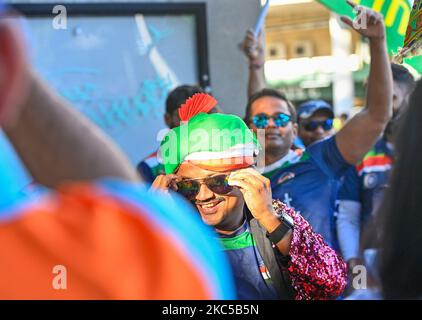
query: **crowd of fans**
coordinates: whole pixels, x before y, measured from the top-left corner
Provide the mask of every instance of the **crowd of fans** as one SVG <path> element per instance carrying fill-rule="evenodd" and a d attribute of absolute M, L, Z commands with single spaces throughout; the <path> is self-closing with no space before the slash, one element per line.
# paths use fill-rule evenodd
<path fill-rule="evenodd" d="M 170 130 L 156 149 L 135 168 L 103 132 L 76 111 L 41 80 L 27 60 L 20 31 L 7 16 L 12 14 L 0 1 L 0 124 L 34 181 L 37 191 L 15 201 L 0 211 L 0 241 L 8 244 L 0 249 L 0 298 L 115 299 L 422 299 L 422 279 L 418 271 L 422 267 L 421 236 L 422 218 L 417 201 L 422 192 L 422 172 L 418 170 L 422 155 L 419 144 L 422 139 L 421 81 L 416 81 L 404 66 L 389 63 L 383 17 L 370 9 L 359 11 L 358 15 L 366 15 L 368 26 L 363 29 L 355 28 L 350 18 L 342 17 L 343 22 L 368 39 L 371 57 L 365 107 L 352 118 L 342 115 L 342 125 L 335 131 L 334 107 L 322 100 L 310 100 L 296 107 L 281 91 L 267 88 L 263 69 L 265 61 L 262 36 L 248 31 L 242 44 L 249 63 L 248 101 L 243 118 L 226 113 L 214 98 L 197 86 L 185 85 L 175 88 L 167 97 L 164 119 Z M 72 282 L 67 287 L 65 274 L 53 274 L 56 265 L 64 267 Z"/>

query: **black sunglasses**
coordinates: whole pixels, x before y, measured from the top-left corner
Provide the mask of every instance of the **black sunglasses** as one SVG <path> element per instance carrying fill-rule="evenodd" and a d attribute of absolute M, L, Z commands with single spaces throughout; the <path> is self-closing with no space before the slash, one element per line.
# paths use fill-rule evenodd
<path fill-rule="evenodd" d="M 233 186 L 228 185 L 229 174 L 222 174 L 218 175 L 209 177 L 202 179 L 184 179 L 180 181 L 176 182 L 177 192 L 189 200 L 194 200 L 198 194 L 200 190 L 201 185 L 204 184 L 213 192 L 220 195 L 225 195 L 229 193 L 233 190 Z"/>
<path fill-rule="evenodd" d="M 322 127 L 324 131 L 328 131 L 332 129 L 333 127 L 333 119 L 326 119 L 328 120 L 320 121 L 303 121 L 302 124 L 305 130 L 308 131 L 315 131 L 318 127 Z"/>
<path fill-rule="evenodd" d="M 291 116 L 283 113 L 280 113 L 270 116 L 264 113 L 260 113 L 251 118 L 253 123 L 258 129 L 263 129 L 267 127 L 268 125 L 269 119 L 273 119 L 274 122 L 277 127 L 286 127 L 291 120 Z"/>

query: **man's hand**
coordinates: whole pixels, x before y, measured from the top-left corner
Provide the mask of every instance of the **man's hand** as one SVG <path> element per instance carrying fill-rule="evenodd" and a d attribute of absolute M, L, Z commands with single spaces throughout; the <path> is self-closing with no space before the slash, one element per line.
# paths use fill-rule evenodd
<path fill-rule="evenodd" d="M 261 67 L 265 64 L 265 57 L 262 43 L 263 41 L 263 35 L 262 31 L 259 36 L 256 37 L 252 29 L 248 30 L 246 35 L 241 46 L 243 51 L 249 60 L 249 61 L 252 66 Z"/>
<path fill-rule="evenodd" d="M 150 192 L 160 191 L 164 193 L 169 193 L 169 189 L 176 190 L 177 187 L 175 183 L 177 176 L 174 174 L 165 175 L 161 174 L 162 175 L 158 175 L 152 184 L 150 188 Z"/>
<path fill-rule="evenodd" d="M 364 6 L 357 5 L 352 1 L 346 1 L 357 13 L 356 20 L 355 18 L 356 24 L 350 18 L 346 16 L 342 16 L 341 20 L 363 36 L 372 39 L 385 39 L 385 28 L 382 14 Z"/>
<path fill-rule="evenodd" d="M 272 203 L 272 195 L 270 183 L 270 180 L 263 176 L 257 171 L 251 168 L 247 168 L 232 173 L 229 178 L 229 184 L 233 186 L 237 186 L 242 193 L 246 204 L 251 213 L 264 229 L 270 233 L 274 231 L 281 223 L 275 213 Z M 276 245 L 279 250 L 283 255 L 289 255 L 292 236 L 292 231 L 289 231 Z"/>
<path fill-rule="evenodd" d="M 270 183 L 270 180 L 261 175 L 259 172 L 251 168 L 243 169 L 231 173 L 228 183 L 233 186 L 237 186 L 242 193 L 246 204 L 252 214 L 258 221 L 265 217 L 269 214 L 274 215 L 274 210 L 272 206 L 272 195 Z"/>
<path fill-rule="evenodd" d="M 241 48 L 247 57 L 249 61 L 249 73 L 247 93 L 248 93 L 248 99 L 253 95 L 266 87 L 265 75 L 264 74 L 265 55 L 263 47 L 264 47 L 264 39 L 262 31 L 257 37 L 252 29 L 248 30 L 243 42 L 241 45 Z"/>

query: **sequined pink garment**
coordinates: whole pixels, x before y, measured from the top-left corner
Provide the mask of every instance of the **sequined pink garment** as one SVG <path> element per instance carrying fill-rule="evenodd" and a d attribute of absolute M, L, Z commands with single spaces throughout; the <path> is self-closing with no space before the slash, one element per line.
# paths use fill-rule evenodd
<path fill-rule="evenodd" d="M 280 201 L 273 200 L 273 205 L 277 213 L 283 211 L 294 219 L 294 224 L 293 237 L 289 254 L 291 258 L 288 268 L 295 294 L 295 300 L 328 299 L 332 299 L 338 297 L 343 291 L 346 285 L 347 279 L 347 268 L 345 262 L 338 256 L 334 250 L 325 243 L 321 235 L 315 233 L 309 223 L 300 215 Z"/>

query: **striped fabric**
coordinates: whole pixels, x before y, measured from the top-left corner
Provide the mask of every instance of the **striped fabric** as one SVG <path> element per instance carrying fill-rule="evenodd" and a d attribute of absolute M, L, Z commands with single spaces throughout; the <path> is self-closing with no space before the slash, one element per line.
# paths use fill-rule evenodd
<path fill-rule="evenodd" d="M 374 150 L 366 155 L 362 161 L 356 168 L 359 176 L 361 176 L 365 173 L 384 171 L 391 169 L 393 161 L 391 157 L 382 152 L 378 152 Z"/>
<path fill-rule="evenodd" d="M 309 155 L 305 150 L 301 149 L 298 149 L 294 150 L 290 150 L 288 154 L 286 156 L 272 164 L 265 167 L 263 173 L 264 176 L 270 179 L 280 170 L 288 167 L 301 161 L 306 161 L 308 160 L 310 156 Z"/>
<path fill-rule="evenodd" d="M 220 172 L 230 171 L 239 169 L 254 165 L 255 161 L 254 157 L 257 152 L 257 147 L 252 143 L 247 144 L 237 144 L 224 151 L 217 151 L 211 152 L 205 151 L 192 153 L 186 156 L 184 160 L 202 168 L 202 169 Z"/>
<path fill-rule="evenodd" d="M 223 159 L 205 160 L 201 161 L 202 160 L 191 160 L 185 161 L 195 165 L 203 169 L 212 171 L 221 172 L 231 171 L 241 169 L 253 165 L 255 161 L 254 157 L 235 157 L 231 158 Z"/>

